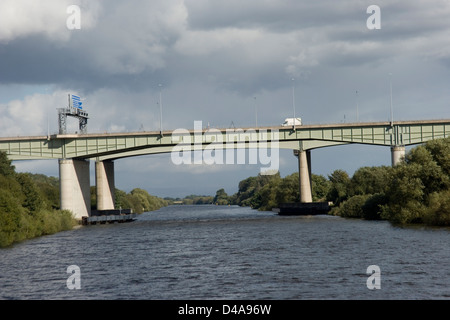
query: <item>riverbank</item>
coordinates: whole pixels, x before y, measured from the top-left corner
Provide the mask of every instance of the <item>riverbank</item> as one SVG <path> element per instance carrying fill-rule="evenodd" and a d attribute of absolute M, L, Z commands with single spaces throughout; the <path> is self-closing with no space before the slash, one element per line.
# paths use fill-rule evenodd
<path fill-rule="evenodd" d="M 0 152 L 0 248 L 8 246 L 14 243 L 71 229 L 81 223 L 75 219 L 70 211 L 60 209 L 60 202 L 59 179 L 55 177 L 48 177 L 41 174 L 17 173 L 14 167 L 5 152 Z M 120 208 L 128 208 L 139 214 L 145 211 L 152 211 L 168 205 L 167 201 L 149 194 L 144 190 L 136 188 L 128 193 L 115 188 L 116 200 L 115 207 Z M 91 202 L 92 208 L 96 207 L 96 188 L 91 186 Z"/>
<path fill-rule="evenodd" d="M 0 211 L 0 219 L 1 223 L 0 232 L 0 248 L 6 247 L 18 242 L 46 235 L 54 234 L 63 231 L 70 230 L 79 225 L 78 221 L 73 216 L 71 212 L 64 210 L 63 211 L 57 210 L 50 211 L 48 210 L 42 210 L 31 215 L 22 212 L 18 212 L 14 214 L 5 213 Z"/>

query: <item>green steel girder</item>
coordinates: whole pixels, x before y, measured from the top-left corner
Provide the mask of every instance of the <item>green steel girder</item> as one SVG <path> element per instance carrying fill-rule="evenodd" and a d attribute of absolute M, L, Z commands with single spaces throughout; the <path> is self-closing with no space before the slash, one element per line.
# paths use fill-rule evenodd
<path fill-rule="evenodd" d="M 409 121 L 395 122 L 393 126 L 388 122 L 311 125 L 297 126 L 294 131 L 291 127 L 274 127 L 235 129 L 210 129 L 198 131 L 181 129 L 172 131 L 165 131 L 161 137 L 160 132 L 144 132 L 128 133 L 61 135 L 7 138 L 0 138 L 0 151 L 5 151 L 11 160 L 56 159 L 71 158 L 105 160 L 156 153 L 171 152 L 175 146 L 183 146 L 192 150 L 200 150 L 212 145 L 215 149 L 226 148 L 249 148 L 264 147 L 265 142 L 269 143 L 268 147 L 306 150 L 342 144 L 358 144 L 381 145 L 386 146 L 419 144 L 434 139 L 448 137 L 450 133 L 450 120 L 425 120 L 423 121 Z"/>

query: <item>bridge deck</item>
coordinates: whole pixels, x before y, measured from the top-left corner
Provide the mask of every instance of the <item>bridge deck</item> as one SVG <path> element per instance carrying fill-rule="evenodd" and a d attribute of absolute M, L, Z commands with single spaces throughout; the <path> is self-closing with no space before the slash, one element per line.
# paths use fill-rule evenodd
<path fill-rule="evenodd" d="M 191 146 L 191 150 L 199 150 L 213 144 L 217 148 L 224 147 L 243 148 L 256 147 L 263 143 L 268 143 L 268 147 L 274 147 L 305 150 L 342 144 L 356 143 L 388 146 L 397 145 L 410 145 L 417 144 L 434 139 L 448 137 L 450 133 L 450 119 L 438 120 L 397 121 L 393 124 L 386 122 L 351 123 L 329 124 L 319 124 L 296 126 L 295 130 L 291 127 L 284 127 L 280 126 L 236 129 L 232 128 L 203 128 L 199 130 L 178 129 L 173 131 L 164 131 L 161 136 L 160 131 L 115 133 L 67 134 L 59 134 L 48 136 L 32 136 L 0 138 L 0 150 L 6 152 L 11 160 L 76 158 L 106 160 L 155 153 L 171 152 L 175 146 L 181 144 Z"/>

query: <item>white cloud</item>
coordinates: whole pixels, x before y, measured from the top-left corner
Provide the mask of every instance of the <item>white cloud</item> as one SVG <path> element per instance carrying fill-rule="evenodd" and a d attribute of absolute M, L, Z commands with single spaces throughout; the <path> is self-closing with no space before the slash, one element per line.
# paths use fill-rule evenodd
<path fill-rule="evenodd" d="M 381 10 L 381 30 L 368 30 L 366 25 L 368 1 L 287 1 L 256 0 L 240 1 L 172 0 L 96 1 L 44 0 L 3 0 L 0 4 L 0 62 L 2 94 L 0 121 L 2 136 L 46 134 L 48 116 L 51 132 L 57 131 L 57 108 L 65 105 L 69 91 L 85 98 L 85 108 L 89 113 L 88 132 L 159 130 L 158 84 L 163 83 L 163 128 L 169 130 L 182 127 L 192 128 L 194 120 L 202 120 L 213 127 L 250 126 L 255 123 L 255 105 L 258 109 L 258 124 L 277 125 L 292 113 L 292 77 L 296 78 L 296 110 L 307 123 L 329 123 L 355 120 L 355 90 L 359 91 L 359 120 L 383 121 L 389 118 L 389 98 L 388 73 L 394 73 L 394 106 L 396 119 L 448 118 L 448 69 L 450 65 L 450 47 L 448 43 L 450 3 L 442 0 L 418 1 L 393 1 L 379 3 Z M 189 184 L 190 171 L 199 175 L 203 171 L 232 180 L 232 172 L 246 168 L 225 165 L 189 167 L 166 165 L 138 166 L 137 178 L 147 171 L 151 183 L 154 175 L 169 176 L 175 171 L 174 182 L 182 173 Z M 7 88 L 11 85 L 52 85 L 57 89 L 52 93 L 18 92 L 14 98 Z M 81 30 L 68 30 L 66 24 L 68 4 L 78 4 L 81 9 Z M 289 154 L 285 164 L 281 158 L 280 171 L 288 175 L 286 168 L 296 169 L 295 159 Z M 313 164 L 313 172 L 335 165 L 323 160 L 319 167 Z M 77 131 L 77 120 L 69 120 L 70 131 Z M 169 160 L 151 155 L 152 162 Z"/>
<path fill-rule="evenodd" d="M 0 127 L 2 127 L 2 136 L 31 135 L 46 135 L 48 130 L 47 120 L 49 115 L 49 110 L 51 106 L 55 107 L 58 106 L 57 100 L 62 97 L 60 92 L 49 95 L 41 94 L 35 94 L 27 96 L 22 100 L 17 99 L 0 105 L 2 112 L 2 117 L 0 117 Z M 56 111 L 52 115 L 56 120 Z M 63 101 L 67 101 L 66 97 Z"/>
<path fill-rule="evenodd" d="M 0 43 L 31 35 L 42 34 L 53 41 L 67 41 L 71 35 L 71 30 L 68 29 L 66 22 L 70 15 L 67 12 L 67 7 L 74 3 L 70 0 L 47 0 L 43 1 L 27 0 L 2 0 L 0 3 Z M 82 0 L 77 3 L 81 10 L 81 29 L 87 29 L 91 28 L 95 25 L 100 3 L 92 1 Z"/>
<path fill-rule="evenodd" d="M 128 2 L 115 2 L 104 6 L 100 21 L 93 32 L 78 38 L 76 43 L 85 52 L 81 53 L 87 56 L 92 60 L 92 64 L 103 73 L 112 75 L 127 74 L 133 75 L 166 67 L 166 57 L 172 44 L 179 38 L 186 26 L 187 12 L 182 1 L 174 0 L 170 1 L 134 1 L 132 5 Z"/>

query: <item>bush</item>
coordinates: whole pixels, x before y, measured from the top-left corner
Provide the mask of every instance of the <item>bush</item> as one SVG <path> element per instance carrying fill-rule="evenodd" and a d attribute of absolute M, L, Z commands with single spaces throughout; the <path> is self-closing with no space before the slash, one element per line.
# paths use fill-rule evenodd
<path fill-rule="evenodd" d="M 369 195 L 356 195 L 341 203 L 337 212 L 340 216 L 344 217 L 353 218 L 363 218 L 364 216 L 363 211 L 363 207 L 369 197 Z"/>
<path fill-rule="evenodd" d="M 26 173 L 16 173 L 14 168 L 4 152 L 0 152 L 0 247 L 8 246 L 15 242 L 43 235 L 70 229 L 76 224 L 76 220 L 72 216 L 71 212 L 52 209 L 54 205 L 54 199 L 48 202 L 47 191 L 52 190 L 57 190 L 57 184 L 55 184 L 55 179 L 45 179 L 40 175 L 33 175 Z M 53 196 L 59 192 L 49 192 Z"/>
<path fill-rule="evenodd" d="M 329 176 L 329 180 L 331 184 L 328 191 L 326 198 L 328 201 L 332 201 L 337 207 L 344 201 L 348 199 L 349 195 L 350 182 L 351 182 L 350 178 L 346 172 L 342 170 L 336 170 Z"/>
<path fill-rule="evenodd" d="M 367 220 L 382 220 L 381 216 L 382 208 L 386 203 L 387 201 L 386 197 L 384 193 L 375 193 L 377 194 L 369 195 L 362 207 L 363 215 L 362 217 Z"/>
<path fill-rule="evenodd" d="M 434 193 L 429 196 L 429 203 L 427 208 L 424 213 L 423 218 L 424 223 L 429 225 L 444 226 L 450 226 L 450 190 L 444 190 L 446 191 L 438 192 Z"/>
<path fill-rule="evenodd" d="M 381 217 L 395 224 L 406 224 L 421 223 L 424 221 L 422 220 L 424 213 L 425 215 L 426 208 L 422 202 L 415 200 L 411 200 L 406 202 L 403 206 L 391 205 L 388 204 L 382 207 Z"/>

